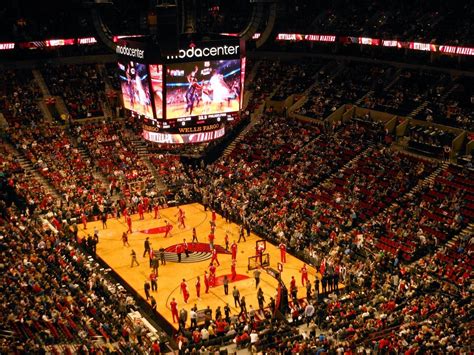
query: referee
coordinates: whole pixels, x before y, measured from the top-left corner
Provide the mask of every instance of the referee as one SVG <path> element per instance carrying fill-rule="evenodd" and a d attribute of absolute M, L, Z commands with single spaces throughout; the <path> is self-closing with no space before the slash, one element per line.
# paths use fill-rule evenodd
<path fill-rule="evenodd" d="M 258 287 L 260 282 L 260 278 L 261 272 L 258 268 L 254 271 L 254 276 L 256 284 L 255 283 L 256 287 L 257 289 Z"/>

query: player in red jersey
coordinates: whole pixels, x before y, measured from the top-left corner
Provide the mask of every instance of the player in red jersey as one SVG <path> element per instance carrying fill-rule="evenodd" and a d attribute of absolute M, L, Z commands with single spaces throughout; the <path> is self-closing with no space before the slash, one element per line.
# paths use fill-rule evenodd
<path fill-rule="evenodd" d="M 206 295 L 208 293 L 210 284 L 209 283 L 209 279 L 207 271 L 205 271 L 204 276 L 205 291 Z"/>
<path fill-rule="evenodd" d="M 174 227 L 167 221 L 165 221 L 166 226 L 165 227 L 165 234 L 164 238 L 169 237 L 167 236 L 171 237 L 172 236 L 171 233 L 171 229 Z"/>
<path fill-rule="evenodd" d="M 216 249 L 214 247 L 211 251 L 212 255 L 211 263 L 217 262 L 217 266 L 220 266 L 220 264 L 217 257 L 218 254 Z"/>
<path fill-rule="evenodd" d="M 154 213 L 154 219 L 158 219 L 162 217 L 160 216 L 159 211 L 159 206 L 157 202 L 156 205 L 155 203 L 153 207 Z"/>
<path fill-rule="evenodd" d="M 198 299 L 200 299 L 200 293 L 201 285 L 200 278 L 201 277 L 197 276 L 196 285 L 195 283 L 196 290 L 196 294 Z"/>
<path fill-rule="evenodd" d="M 143 199 L 144 212 L 151 212 L 151 207 L 149 203 L 150 202 L 149 198 L 145 196 Z"/>
<path fill-rule="evenodd" d="M 87 217 L 85 213 L 84 212 L 81 214 L 81 218 L 83 225 L 84 229 L 87 229 Z"/>
<path fill-rule="evenodd" d="M 126 221 L 128 228 L 128 232 L 131 233 L 132 233 L 132 220 L 130 216 L 128 214 L 126 217 Z"/>
<path fill-rule="evenodd" d="M 236 260 L 237 252 L 237 244 L 234 240 L 231 246 L 232 260 Z"/>
<path fill-rule="evenodd" d="M 214 243 L 215 237 L 214 233 L 211 233 L 208 235 L 209 245 L 212 252 L 212 249 L 214 249 Z"/>
<path fill-rule="evenodd" d="M 301 276 L 301 280 L 303 287 L 308 281 L 308 270 L 306 266 L 306 264 L 305 263 L 301 269 L 300 270 Z"/>
<path fill-rule="evenodd" d="M 284 243 L 280 243 L 279 246 L 281 257 L 281 261 L 282 263 L 286 263 L 286 245 Z"/>
<path fill-rule="evenodd" d="M 189 298 L 189 293 L 187 284 L 185 279 L 183 279 L 180 285 L 181 291 L 182 295 L 183 294 L 184 301 L 186 304 Z"/>
<path fill-rule="evenodd" d="M 170 306 L 172 314 L 173 322 L 176 323 L 179 321 L 179 317 L 178 310 L 177 301 L 176 303 L 175 298 L 172 298 L 172 301 L 170 302 Z"/>
<path fill-rule="evenodd" d="M 215 286 L 216 278 L 216 269 L 215 265 L 211 262 L 209 269 L 210 276 L 209 277 L 209 283 L 211 287 L 213 287 Z"/>
<path fill-rule="evenodd" d="M 236 275 L 236 260 L 234 260 L 236 259 L 232 260 L 231 269 L 231 280 L 234 281 L 236 277 L 237 273 Z"/>
<path fill-rule="evenodd" d="M 138 208 L 139 219 L 142 220 L 144 219 L 144 208 L 143 203 L 139 202 L 141 203 L 139 203 L 137 208 Z"/>
<path fill-rule="evenodd" d="M 179 207 L 178 206 L 178 210 L 177 214 L 174 215 L 177 216 L 178 222 L 178 227 L 182 227 L 185 228 L 184 223 L 184 218 L 185 214 L 183 210 Z"/>
<path fill-rule="evenodd" d="M 189 247 L 187 241 L 186 243 L 186 239 L 183 239 L 183 244 L 184 252 L 187 258 L 188 256 L 189 258 Z"/>
<path fill-rule="evenodd" d="M 185 223 L 185 213 L 184 210 L 180 216 L 178 216 L 178 219 L 179 227 L 184 229 L 186 228 Z"/>

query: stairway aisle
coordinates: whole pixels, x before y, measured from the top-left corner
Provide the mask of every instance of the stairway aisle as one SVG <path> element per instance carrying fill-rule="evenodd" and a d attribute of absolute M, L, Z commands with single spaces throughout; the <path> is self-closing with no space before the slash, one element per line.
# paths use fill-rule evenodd
<path fill-rule="evenodd" d="M 250 123 L 240 132 L 240 133 L 226 148 L 222 156 L 226 157 L 233 151 L 236 146 L 245 136 L 254 126 L 260 123 L 260 118 L 255 116 L 251 119 Z"/>
<path fill-rule="evenodd" d="M 154 178 L 155 182 L 155 186 L 157 191 L 164 191 L 168 188 L 160 177 L 156 169 L 149 158 L 149 152 L 146 144 L 141 137 L 137 137 L 133 132 L 129 131 L 131 139 L 130 141 L 134 149 L 140 158 L 145 164 L 150 171 Z"/>
<path fill-rule="evenodd" d="M 30 177 L 40 182 L 46 192 L 52 196 L 57 200 L 63 200 L 63 197 L 60 192 L 53 187 L 48 180 L 41 175 L 33 166 L 31 162 L 27 159 L 25 155 L 19 151 L 9 143 L 3 141 L 3 145 L 15 156 L 16 156 L 21 167 L 24 171 L 26 177 Z"/>

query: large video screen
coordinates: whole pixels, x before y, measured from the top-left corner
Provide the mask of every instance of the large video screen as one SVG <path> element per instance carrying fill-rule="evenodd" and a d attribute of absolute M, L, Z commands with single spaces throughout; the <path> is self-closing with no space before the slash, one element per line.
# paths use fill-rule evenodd
<path fill-rule="evenodd" d="M 218 113 L 234 112 L 240 110 L 241 80 L 240 82 L 241 66 L 240 59 L 234 59 L 230 60 L 219 60 L 172 64 L 167 66 L 166 75 L 166 119 L 172 119 L 202 115 L 210 115 Z"/>
<path fill-rule="evenodd" d="M 145 64 L 129 61 L 131 62 L 118 62 L 119 71 L 119 75 L 121 83 L 121 88 L 123 96 L 124 107 L 149 118 L 153 118 L 153 109 L 151 103 L 151 97 L 149 89 L 147 68 Z"/>
<path fill-rule="evenodd" d="M 155 64 L 149 66 L 149 70 L 150 74 L 153 97 L 155 105 L 155 115 L 157 119 L 163 118 L 163 66 Z"/>

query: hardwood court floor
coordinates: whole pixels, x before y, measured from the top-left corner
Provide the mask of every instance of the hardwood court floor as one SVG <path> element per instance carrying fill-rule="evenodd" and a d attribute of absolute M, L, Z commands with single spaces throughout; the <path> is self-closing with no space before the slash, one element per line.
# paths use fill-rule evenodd
<path fill-rule="evenodd" d="M 93 234 L 94 226 L 99 230 L 99 242 L 96 253 L 144 298 L 144 283 L 151 273 L 148 256 L 143 257 L 145 238 L 149 237 L 153 249 L 167 248 L 182 242 L 184 237 L 191 244 L 193 226 L 196 230 L 199 242 L 207 243 L 210 230 L 211 211 L 205 211 L 202 205 L 194 203 L 180 206 L 185 212 L 186 229 L 178 229 L 177 216 L 177 206 L 160 210 L 161 219 L 153 219 L 154 215 L 146 213 L 144 220 L 139 220 L 138 214 L 132 216 L 132 227 L 133 233 L 129 234 L 129 246 L 123 246 L 121 235 L 127 228 L 123 216 L 119 219 L 111 218 L 107 221 L 108 228 L 103 230 L 101 221 L 87 223 L 87 231 L 80 225 L 79 235 Z M 224 307 L 227 302 L 234 312 L 238 311 L 234 306 L 232 291 L 234 284 L 239 289 L 241 296 L 245 296 L 248 309 L 250 304 L 257 309 L 258 305 L 253 271 L 247 272 L 248 256 L 254 256 L 256 242 L 259 238 L 252 232 L 247 241 L 238 244 L 237 265 L 237 273 L 243 279 L 229 284 L 229 295 L 225 296 L 223 286 L 217 286 L 210 289 L 208 294 L 203 293 L 205 289 L 203 277 L 210 263 L 210 255 L 200 255 L 200 259 L 208 257 L 206 260 L 180 263 L 167 261 L 166 265 L 158 267 L 158 292 L 151 292 L 157 302 L 157 311 L 172 323 L 169 301 L 174 297 L 178 303 L 178 309 L 185 308 L 189 310 L 195 303 L 199 309 L 204 309 L 209 305 L 213 311 L 219 306 Z M 287 261 L 281 276 L 288 288 L 293 275 L 297 281 L 299 299 L 306 296 L 306 289 L 302 286 L 300 270 L 304 263 L 287 253 Z M 230 244 L 238 239 L 240 227 L 233 223 L 226 223 L 221 216 L 217 215 L 215 244 L 225 247 L 224 238 L 228 230 Z M 277 280 L 262 271 L 260 284 L 267 303 L 271 296 L 275 298 L 276 294 Z M 231 254 L 218 254 L 219 265 L 216 272 L 217 277 L 231 274 Z M 267 242 L 266 253 L 270 253 L 270 267 L 277 269 L 277 264 L 280 260 L 280 250 L 275 246 Z M 165 219 L 173 225 L 172 236 L 164 239 L 164 233 L 156 234 L 147 234 L 143 231 L 165 226 Z M 187 280 L 190 297 L 185 305 L 179 286 L 183 278 Z M 201 277 L 201 299 L 197 299 L 195 285 L 197 275 Z M 131 252 L 134 248 L 140 265 L 131 268 Z M 313 267 L 308 267 L 309 278 L 314 287 L 316 271 Z M 196 255 L 191 254 L 189 259 L 196 259 Z M 185 261 L 186 257 L 183 253 L 181 260 Z M 170 258 L 176 256 L 169 254 Z"/>

